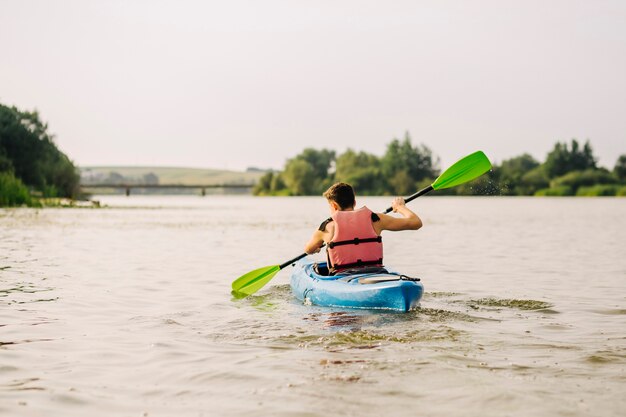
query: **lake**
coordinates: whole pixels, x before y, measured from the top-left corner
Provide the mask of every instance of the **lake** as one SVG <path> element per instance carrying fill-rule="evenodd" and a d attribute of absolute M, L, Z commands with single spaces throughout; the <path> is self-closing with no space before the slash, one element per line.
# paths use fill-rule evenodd
<path fill-rule="evenodd" d="M 102 196 L 103 209 L 0 209 L 0 416 L 370 416 L 624 416 L 626 404 L 626 198 L 421 197 L 409 205 L 425 222 L 421 231 L 383 232 L 386 264 L 410 276 L 420 276 L 426 292 L 419 308 L 408 313 L 328 308 L 304 305 L 289 293 L 289 267 L 255 295 L 238 301 L 230 295 L 230 282 L 251 269 L 283 262 L 298 255 L 318 224 L 329 215 L 323 197 L 295 198 L 234 196 Z M 374 197 L 357 201 L 379 212 L 389 206 L 392 198 Z"/>

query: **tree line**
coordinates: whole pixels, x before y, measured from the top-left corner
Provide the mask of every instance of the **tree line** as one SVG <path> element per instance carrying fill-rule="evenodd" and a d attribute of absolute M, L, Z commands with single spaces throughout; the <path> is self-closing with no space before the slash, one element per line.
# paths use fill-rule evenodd
<path fill-rule="evenodd" d="M 260 179 L 253 191 L 254 195 L 319 195 L 333 183 L 340 181 L 352 184 L 360 195 L 408 195 L 432 183 L 441 172 L 439 158 L 435 156 L 430 148 L 423 144 L 413 145 L 408 131 L 402 140 L 395 138 L 388 143 L 384 154 L 380 157 L 366 152 L 349 149 L 338 155 L 334 150 L 306 148 L 299 154 L 287 160 L 282 171 L 269 171 Z M 620 155 L 612 171 L 598 166 L 596 157 L 589 141 L 581 145 L 575 138 L 570 142 L 556 143 L 542 163 L 526 153 L 495 164 L 490 172 L 474 181 L 451 189 L 440 191 L 439 194 L 456 195 L 492 195 L 585 196 L 616 195 L 626 196 L 626 154 Z"/>
<path fill-rule="evenodd" d="M 15 107 L 10 107 L 0 104 L 0 206 L 25 205 L 37 204 L 33 197 L 63 197 L 72 198 L 76 197 L 79 191 L 79 176 L 77 168 L 67 156 L 56 147 L 53 135 L 49 133 L 47 124 L 42 121 L 37 111 L 21 111 Z"/>

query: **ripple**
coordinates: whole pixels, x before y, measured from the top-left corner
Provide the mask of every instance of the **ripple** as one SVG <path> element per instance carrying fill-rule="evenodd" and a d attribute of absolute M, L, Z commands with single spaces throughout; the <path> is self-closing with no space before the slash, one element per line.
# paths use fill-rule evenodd
<path fill-rule="evenodd" d="M 18 293 L 30 294 L 34 293 L 50 291 L 54 289 L 50 287 L 39 288 L 29 284 L 21 284 L 23 285 L 18 285 L 10 288 L 0 289 L 0 297 L 5 297 L 9 295 L 9 294 Z"/>
<path fill-rule="evenodd" d="M 460 321 L 473 322 L 477 319 L 467 314 L 443 309 L 425 308 L 420 308 L 411 313 L 418 317 L 427 316 L 429 320 L 437 322 L 448 321 Z"/>
<path fill-rule="evenodd" d="M 45 298 L 22 301 L 11 301 L 7 303 L 8 305 L 15 304 L 26 304 L 44 302 L 51 302 L 59 300 L 59 297 L 53 297 L 55 298 L 51 298 L 43 299 Z"/>
<path fill-rule="evenodd" d="M 459 296 L 463 295 L 462 293 L 450 292 L 426 292 L 424 293 L 424 297 L 425 299 L 432 298 L 447 298 Z"/>
<path fill-rule="evenodd" d="M 593 310 L 591 311 L 597 314 L 608 315 L 626 315 L 626 309 L 607 309 L 603 310 Z"/>
<path fill-rule="evenodd" d="M 26 378 L 28 379 L 15 380 L 6 384 L 0 385 L 0 389 L 11 391 L 45 391 L 45 388 L 38 386 L 27 386 L 27 385 L 35 382 L 40 381 L 40 378 Z"/>
<path fill-rule="evenodd" d="M 339 360 L 323 359 L 321 360 L 320 360 L 319 364 L 324 366 L 331 365 L 348 365 L 358 363 L 367 363 L 367 361 L 365 360 Z"/>
<path fill-rule="evenodd" d="M 473 299 L 461 301 L 473 309 L 477 309 L 481 307 L 493 307 L 510 308 L 522 310 L 538 310 L 547 309 L 553 306 L 552 304 L 546 302 L 535 300 L 513 299 L 480 298 L 482 299 Z"/>
<path fill-rule="evenodd" d="M 284 285 L 278 285 L 269 287 L 267 292 L 259 295 L 254 294 L 249 296 L 246 296 L 239 293 L 233 292 L 230 294 L 234 297 L 230 300 L 236 303 L 241 303 L 241 305 L 248 305 L 262 311 L 270 311 L 275 310 L 287 300 L 292 300 L 292 297 L 290 285 L 286 284 Z"/>
<path fill-rule="evenodd" d="M 4 346 L 11 345 L 15 345 L 28 343 L 41 342 L 53 341 L 56 339 L 46 338 L 44 339 L 26 339 L 18 341 L 12 341 L 4 342 L 0 341 L 0 348 Z"/>
<path fill-rule="evenodd" d="M 277 338 L 277 341 L 290 344 L 296 344 L 300 347 L 304 347 L 319 346 L 327 348 L 372 349 L 377 348 L 385 344 L 405 344 L 436 341 L 458 341 L 465 332 L 445 326 L 441 326 L 436 328 L 415 330 L 403 333 L 399 332 L 395 333 L 385 333 L 377 331 L 367 330 L 339 331 L 329 335 L 290 335 Z"/>
<path fill-rule="evenodd" d="M 620 351 L 604 350 L 598 351 L 594 354 L 588 356 L 585 360 L 590 363 L 597 364 L 609 364 L 622 363 L 626 362 L 626 349 L 621 349 Z"/>

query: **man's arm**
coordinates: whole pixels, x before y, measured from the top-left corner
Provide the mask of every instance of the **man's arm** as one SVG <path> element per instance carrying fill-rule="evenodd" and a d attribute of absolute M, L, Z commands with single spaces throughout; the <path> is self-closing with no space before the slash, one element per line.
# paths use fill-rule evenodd
<path fill-rule="evenodd" d="M 309 241 L 304 247 L 304 251 L 308 254 L 318 253 L 324 243 L 324 235 L 322 231 L 316 230 Z"/>
<path fill-rule="evenodd" d="M 416 230 L 422 227 L 422 221 L 416 214 L 406 207 L 403 197 L 398 197 L 393 200 L 392 204 L 393 212 L 397 212 L 404 217 L 399 218 L 380 213 L 378 215 L 380 219 L 379 222 L 374 223 L 380 231 L 385 230 L 395 231 L 408 230 Z"/>

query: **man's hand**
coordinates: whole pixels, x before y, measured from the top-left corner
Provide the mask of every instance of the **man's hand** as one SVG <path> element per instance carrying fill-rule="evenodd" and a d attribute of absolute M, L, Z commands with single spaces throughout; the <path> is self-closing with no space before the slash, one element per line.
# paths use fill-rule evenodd
<path fill-rule="evenodd" d="M 310 255 L 312 254 L 319 253 L 321 251 L 321 247 L 317 247 L 317 248 L 312 250 L 311 252 L 306 252 Z"/>
<path fill-rule="evenodd" d="M 403 197 L 396 197 L 392 202 L 392 204 L 391 204 L 393 212 L 397 212 L 401 207 L 405 207 L 405 201 Z"/>
<path fill-rule="evenodd" d="M 304 249 L 305 253 L 309 254 L 319 253 L 324 242 L 323 236 L 323 232 L 316 230 L 310 240 L 306 244 Z"/>

